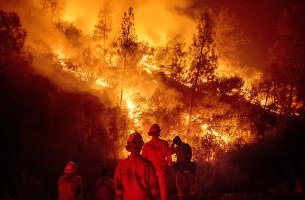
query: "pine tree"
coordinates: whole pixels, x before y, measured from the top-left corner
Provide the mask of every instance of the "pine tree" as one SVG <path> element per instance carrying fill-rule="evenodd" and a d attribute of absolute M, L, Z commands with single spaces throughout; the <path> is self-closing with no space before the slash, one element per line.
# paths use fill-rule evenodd
<path fill-rule="evenodd" d="M 305 40 L 304 38 L 305 30 L 304 26 L 305 20 L 304 14 L 305 6 L 293 6 L 283 12 L 281 20 L 278 27 L 278 37 L 271 50 L 272 56 L 272 63 L 269 69 L 269 77 L 273 82 L 277 94 L 275 95 L 277 99 L 278 105 L 281 113 L 289 115 L 293 113 L 303 103 L 305 98 L 304 88 L 304 76 L 305 72 L 304 68 L 305 54 Z"/>
<path fill-rule="evenodd" d="M 182 82 L 183 80 L 182 73 L 186 66 L 186 59 L 187 53 L 185 50 L 185 43 L 183 40 L 181 35 L 176 34 L 169 38 L 165 46 L 159 47 L 156 54 L 156 59 L 161 66 L 164 66 L 164 72 L 174 79 L 174 80 Z"/>
<path fill-rule="evenodd" d="M 9 58 L 10 57 L 14 57 L 19 55 L 24 45 L 24 43 L 26 36 L 26 30 L 22 27 L 19 16 L 15 13 L 7 13 L 1 10 L 0 11 L 0 55 L 3 59 L 0 60 L 5 60 Z"/>
<path fill-rule="evenodd" d="M 106 41 L 108 40 L 110 32 L 111 32 L 112 28 L 111 18 L 110 14 L 111 10 L 109 6 L 106 4 L 105 4 L 103 9 L 100 10 L 98 19 L 98 23 L 94 26 L 93 33 L 93 39 L 97 42 L 101 41 L 103 43 L 102 48 L 101 48 L 103 52 L 101 53 L 105 54 L 106 52 Z"/>
<path fill-rule="evenodd" d="M 189 108 L 189 116 L 188 131 L 189 133 L 190 126 L 192 119 L 192 112 L 194 100 L 194 96 L 199 86 L 203 85 L 205 83 L 212 81 L 214 77 L 214 72 L 217 67 L 217 57 L 215 53 L 215 47 L 214 40 L 215 34 L 213 30 L 213 22 L 209 13 L 206 11 L 200 15 L 200 19 L 197 28 L 197 34 L 194 34 L 193 38 L 193 42 L 190 48 L 191 64 L 188 74 L 188 80 L 191 86 L 192 91 Z"/>
<path fill-rule="evenodd" d="M 126 68 L 132 55 L 136 50 L 138 45 L 135 31 L 134 18 L 134 11 L 132 7 L 128 8 L 128 12 L 124 12 L 124 15 L 122 21 L 120 35 L 116 44 L 115 45 L 118 49 L 118 53 L 121 58 L 123 66 L 122 73 L 121 83 L 120 102 L 120 108 L 122 104 L 122 103 L 124 88 L 124 82 L 126 70 Z"/>

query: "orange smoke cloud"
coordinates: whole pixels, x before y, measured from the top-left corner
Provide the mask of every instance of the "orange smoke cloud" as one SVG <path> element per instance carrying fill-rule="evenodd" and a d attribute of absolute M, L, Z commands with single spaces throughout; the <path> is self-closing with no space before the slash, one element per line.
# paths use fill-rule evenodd
<path fill-rule="evenodd" d="M 87 0 L 67 0 L 64 6 L 63 15 L 63 19 L 72 22 L 85 33 L 90 33 L 96 23 L 99 12 L 103 7 L 109 7 L 113 29 L 113 34 L 117 34 L 120 28 L 121 20 L 124 12 L 128 11 L 128 7 L 133 7 L 135 12 L 135 25 L 137 34 L 139 40 L 149 42 L 152 44 L 156 44 L 161 45 L 165 43 L 168 34 L 181 34 L 188 38 L 192 39 L 192 35 L 195 29 L 195 22 L 187 16 L 180 13 L 177 8 L 185 8 L 188 4 L 182 0 L 173 2 L 161 0 L 135 1 L 126 2 L 118 1 L 112 1 L 106 0 L 102 1 L 98 0 L 90 1 L 90 5 Z"/>

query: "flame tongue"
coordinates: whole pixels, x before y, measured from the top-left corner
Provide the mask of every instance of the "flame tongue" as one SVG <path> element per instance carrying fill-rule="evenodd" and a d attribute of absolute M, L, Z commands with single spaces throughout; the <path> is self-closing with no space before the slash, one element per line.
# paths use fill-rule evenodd
<path fill-rule="evenodd" d="M 198 110 L 193 113 L 194 118 L 193 121 L 195 128 L 188 133 L 186 132 L 188 123 L 188 112 L 184 100 L 179 100 L 176 95 L 172 95 L 168 85 L 159 80 L 153 78 L 155 73 L 162 72 L 167 79 L 178 82 L 180 86 L 188 89 L 192 87 L 191 81 L 177 81 L 175 75 L 167 65 L 158 61 L 151 47 L 144 51 L 139 55 L 131 58 L 137 59 L 136 66 L 127 66 L 140 73 L 136 72 L 131 76 L 146 76 L 151 78 L 156 84 L 155 94 L 157 90 L 162 90 L 164 94 L 163 99 L 157 99 L 154 106 L 151 103 L 154 99 L 153 95 L 148 96 L 144 94 L 148 88 L 139 89 L 138 85 L 144 85 L 144 83 L 130 84 L 125 83 L 124 88 L 124 92 L 121 99 L 118 91 L 121 84 L 122 72 L 125 68 L 122 71 L 122 52 L 115 52 L 108 43 L 109 49 L 107 49 L 106 38 L 102 41 L 85 38 L 84 44 L 77 44 L 73 48 L 79 47 L 77 58 L 69 58 L 63 48 L 56 50 L 54 54 L 54 59 L 58 67 L 69 76 L 73 77 L 79 81 L 91 85 L 90 89 L 100 92 L 102 87 L 114 96 L 114 102 L 122 102 L 122 111 L 125 112 L 129 119 L 129 123 L 123 135 L 127 138 L 128 134 L 135 130 L 142 131 L 155 122 L 159 120 L 164 123 L 168 123 L 169 127 L 165 127 L 169 133 L 165 134 L 164 138 L 170 141 L 175 135 L 179 135 L 196 148 L 201 150 L 205 147 L 202 141 L 210 142 L 211 146 L 206 148 L 220 149 L 226 151 L 235 143 L 239 135 L 243 138 L 242 131 L 237 128 L 240 124 L 225 124 L 225 122 L 213 122 L 212 116 L 208 119 L 203 117 L 202 111 Z M 179 75 L 180 80 L 187 80 L 189 70 L 185 69 Z M 120 141 L 119 148 L 120 155 L 125 155 L 124 150 L 125 142 Z M 215 156 L 215 152 L 212 152 L 207 156 L 209 161 L 212 161 Z M 157 112 L 163 112 L 167 114 L 157 119 Z M 73 21 L 73 17 L 65 12 L 65 18 Z M 148 136 L 143 134 L 144 140 L 148 140 Z M 178 89 L 170 89 L 175 91 L 173 93 L 179 93 Z M 227 127 L 236 126 L 231 131 Z M 76 40 L 83 36 L 77 35 Z M 232 95 L 238 92 L 239 91 L 232 91 Z M 73 61 L 79 64 L 72 64 Z M 86 59 L 90 61 L 86 64 Z M 106 33 L 104 29 L 104 37 Z M 66 39 L 72 40 L 70 37 Z M 95 72 L 92 68 L 96 68 Z M 226 123 L 230 123 L 229 119 Z M 171 98 L 168 96 L 175 96 Z M 65 34 L 71 34 L 70 32 Z M 157 101 L 160 101 L 158 105 Z"/>
<path fill-rule="evenodd" d="M 210 141 L 220 149 L 226 151 L 237 141 L 231 136 L 235 133 L 228 133 L 224 134 L 218 131 L 216 131 L 206 122 L 200 119 L 201 117 L 199 113 L 195 113 L 194 121 L 199 124 L 199 129 L 187 134 L 186 131 L 186 127 L 174 128 L 168 135 L 164 136 L 166 140 L 171 140 L 176 135 L 183 136 L 184 140 L 199 149 L 203 148 L 201 144 L 195 144 L 199 141 L 195 141 L 194 138 L 209 138 Z M 151 108 L 149 104 L 149 99 L 142 98 L 141 102 L 137 96 L 142 96 L 144 93 L 136 88 L 130 87 L 125 89 L 123 97 L 123 106 L 126 110 L 131 123 L 127 132 L 126 136 L 136 130 L 140 130 L 147 125 L 141 119 L 144 113 L 148 113 Z M 109 81 L 103 77 L 96 75 L 85 70 L 85 67 L 81 68 L 71 66 L 62 49 L 56 51 L 54 58 L 56 62 L 61 69 L 82 82 L 86 82 L 101 88 L 112 87 Z M 149 75 L 160 70 L 150 55 L 144 55 L 139 64 L 144 67 L 141 69 Z M 206 155 L 206 160 L 212 162 L 216 157 L 215 151 L 213 151 Z M 181 123 L 186 125 L 188 120 L 188 113 L 181 113 Z M 109 67 L 116 66 L 111 59 L 106 59 Z M 124 149 L 122 144 L 122 147 L 120 157 L 125 157 L 127 153 Z M 149 140 L 149 138 L 146 134 L 142 134 L 145 141 Z"/>

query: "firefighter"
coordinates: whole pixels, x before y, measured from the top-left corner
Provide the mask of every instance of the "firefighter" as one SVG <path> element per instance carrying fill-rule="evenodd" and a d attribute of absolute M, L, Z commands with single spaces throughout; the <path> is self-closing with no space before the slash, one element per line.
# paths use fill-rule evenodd
<path fill-rule="evenodd" d="M 102 175 L 101 177 L 97 179 L 95 187 L 95 200 L 111 200 L 115 199 L 114 184 L 110 171 L 106 170 L 103 170 Z"/>
<path fill-rule="evenodd" d="M 59 178 L 58 185 L 59 195 L 58 200 L 78 200 L 83 199 L 83 183 L 82 178 L 78 173 L 78 167 L 75 163 L 71 161 L 66 164 L 64 171 L 65 174 L 61 177 Z"/>
<path fill-rule="evenodd" d="M 170 151 L 168 142 L 159 138 L 161 130 L 159 125 L 157 124 L 153 124 L 150 128 L 148 134 L 148 135 L 152 137 L 152 139 L 146 143 L 145 144 L 143 148 L 142 155 L 153 163 L 158 179 L 160 190 L 161 200 L 167 200 L 168 196 L 167 192 L 168 176 L 168 172 L 170 171 L 172 162 L 171 153 Z"/>
<path fill-rule="evenodd" d="M 144 143 L 141 134 L 136 132 L 130 135 L 127 142 L 126 150 L 132 153 L 125 159 L 120 161 L 117 166 L 114 177 L 114 186 L 117 199 L 132 200 L 144 200 L 159 199 L 159 191 L 158 182 L 155 171 L 151 162 L 140 155 L 140 152 L 142 148 Z"/>
<path fill-rule="evenodd" d="M 182 142 L 181 137 L 177 136 L 173 139 L 173 143 L 171 146 L 171 152 L 176 155 L 177 161 L 173 164 L 173 168 L 175 172 L 176 182 L 176 186 L 178 194 L 178 198 L 179 200 L 188 199 L 195 199 L 195 198 L 197 191 L 196 180 L 194 173 L 195 173 L 196 163 L 191 161 L 192 157 L 192 150 L 189 144 L 187 143 Z"/>

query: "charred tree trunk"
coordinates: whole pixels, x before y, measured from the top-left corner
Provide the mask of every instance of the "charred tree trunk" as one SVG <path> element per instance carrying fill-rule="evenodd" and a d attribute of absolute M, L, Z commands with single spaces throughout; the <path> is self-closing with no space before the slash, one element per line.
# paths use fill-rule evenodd
<path fill-rule="evenodd" d="M 275 107 L 276 104 L 276 90 L 275 81 L 273 84 L 273 103 Z"/>
<path fill-rule="evenodd" d="M 189 117 L 188 122 L 187 133 L 191 132 L 190 131 L 191 122 L 192 118 L 192 111 L 193 107 L 194 97 L 196 90 L 197 85 L 199 76 L 199 71 L 198 69 L 194 83 L 194 87 L 193 85 L 191 96 L 189 110 Z"/>
<path fill-rule="evenodd" d="M 288 111 L 288 115 L 290 115 L 292 111 L 293 94 L 294 84 L 294 72 L 295 70 L 293 66 L 294 64 L 294 51 L 293 40 L 291 36 L 291 56 L 290 71 L 291 75 L 290 80 L 290 87 L 289 98 Z"/>
<path fill-rule="evenodd" d="M 189 113 L 189 117 L 187 129 L 187 133 L 189 133 L 190 132 L 190 128 L 192 119 L 192 111 L 193 107 L 194 97 L 198 83 L 198 81 L 200 73 L 200 68 L 202 64 L 203 52 L 203 47 L 205 46 L 201 45 L 199 61 L 197 65 L 197 69 L 195 78 L 194 83 L 192 88 L 192 92 L 190 102 Z"/>
<path fill-rule="evenodd" d="M 267 92 L 265 100 L 264 107 L 265 109 L 267 106 L 267 105 L 269 97 L 272 84 L 272 82 L 271 80 L 267 91 Z"/>
<path fill-rule="evenodd" d="M 126 52 L 125 50 L 124 54 L 123 69 L 122 74 L 121 85 L 120 100 L 120 108 L 122 108 L 123 95 L 124 89 L 124 80 L 125 76 L 126 64 L 127 60 L 126 62 L 127 57 Z"/>
<path fill-rule="evenodd" d="M 288 115 L 290 115 L 292 111 L 293 93 L 294 94 L 293 92 L 294 88 L 294 80 L 293 82 L 294 76 L 294 69 L 291 65 L 291 74 L 290 87 L 289 100 L 288 111 Z"/>

